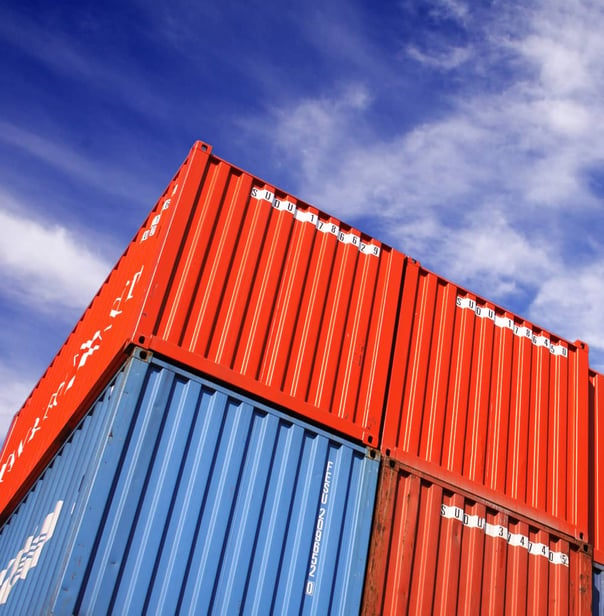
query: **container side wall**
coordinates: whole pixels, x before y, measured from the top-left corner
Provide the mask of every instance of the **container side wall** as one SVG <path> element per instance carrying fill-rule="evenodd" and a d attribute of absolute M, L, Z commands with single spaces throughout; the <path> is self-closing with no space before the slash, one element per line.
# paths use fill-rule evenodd
<path fill-rule="evenodd" d="M 99 471 L 101 455 L 109 446 L 112 437 L 110 429 L 118 409 L 118 401 L 124 402 L 126 383 L 129 391 L 135 393 L 142 381 L 140 371 L 130 365 L 123 369 L 101 395 L 92 408 L 59 451 L 20 504 L 0 530 L 0 584 L 0 613 L 13 614 L 45 614 L 49 612 L 53 595 L 60 580 L 67 557 L 72 548 L 76 530 L 84 513 L 89 492 Z"/>
<path fill-rule="evenodd" d="M 191 613 L 356 613 L 360 608 L 379 463 L 367 455 L 365 450 L 167 364 L 153 360 L 109 494 L 98 497 L 93 490 L 89 501 L 102 504 L 92 525 L 83 520 L 55 607 L 56 613 L 165 613 L 175 611 Z"/>
<path fill-rule="evenodd" d="M 589 467 L 591 488 L 590 525 L 590 535 L 593 541 L 594 553 L 594 561 L 604 567 L 604 375 L 592 371 L 590 375 L 590 413 L 591 431 L 590 454 L 591 458 Z"/>
<path fill-rule="evenodd" d="M 382 466 L 363 601 L 363 614 L 518 614 L 589 614 L 591 609 L 591 555 L 586 545 L 525 520 L 445 484 L 419 475 L 392 460 L 385 460 Z"/>
<path fill-rule="evenodd" d="M 280 192 L 214 156 L 204 174 L 198 176 L 198 194 L 186 217 L 179 218 L 178 229 L 162 257 L 162 285 L 145 311 L 148 316 L 139 329 L 151 339 L 150 347 L 156 352 L 242 388 L 364 442 L 377 445 L 384 402 L 404 256 L 289 195 Z"/>
<path fill-rule="evenodd" d="M 187 194 L 186 177 L 193 166 L 198 175 L 207 155 L 196 146 L 160 198 L 132 242 L 111 272 L 23 406 L 15 417 L 0 456 L 0 520 L 4 520 L 52 457 L 66 436 L 70 433 L 107 382 L 126 358 L 124 351 L 132 339 L 146 295 L 150 290 L 161 248 L 168 236 L 173 215 L 180 199 L 192 201 L 193 197 Z"/>
<path fill-rule="evenodd" d="M 462 479 L 485 490 L 490 498 L 513 502 L 559 523 L 584 542 L 588 540 L 588 481 L 585 471 L 588 462 L 589 418 L 587 349 L 581 343 L 569 344 L 500 309 L 477 298 L 409 261 L 406 268 L 381 450 L 404 463 L 430 466 L 432 474 L 445 476 L 454 483 Z"/>

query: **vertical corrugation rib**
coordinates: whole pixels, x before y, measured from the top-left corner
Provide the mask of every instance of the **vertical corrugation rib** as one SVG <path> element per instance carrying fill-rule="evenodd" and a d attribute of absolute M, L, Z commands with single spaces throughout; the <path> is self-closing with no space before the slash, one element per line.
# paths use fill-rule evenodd
<path fill-rule="evenodd" d="M 64 444 L 53 460 L 0 531 L 0 614 L 48 614 L 68 555 L 74 544 L 74 534 L 85 511 L 84 505 L 99 467 L 100 455 L 109 436 L 109 429 L 121 394 L 126 372 L 122 370 L 93 406 L 89 413 Z"/>
<path fill-rule="evenodd" d="M 587 362 L 586 350 L 580 345 L 571 345 L 474 296 L 410 262 L 405 275 L 393 370 L 386 410 L 382 450 L 402 461 L 423 468 L 428 465 L 436 477 L 462 478 L 507 506 L 511 499 L 541 515 L 560 521 L 565 530 L 570 526 L 578 539 L 587 539 L 588 525 L 584 504 L 588 502 L 588 486 L 579 459 L 586 465 L 588 429 Z M 567 507 L 568 502 L 578 503 L 576 507 Z"/>
<path fill-rule="evenodd" d="M 420 477 L 407 467 L 386 459 L 381 471 L 362 613 L 366 616 L 374 614 L 422 614 L 427 613 L 484 614 L 589 614 L 591 610 L 591 590 L 589 586 L 590 555 L 582 544 L 528 521 L 438 481 Z"/>
<path fill-rule="evenodd" d="M 589 515 L 590 519 L 590 529 L 589 536 L 594 548 L 594 561 L 604 568 L 604 375 L 593 371 L 590 375 L 590 441 L 589 485 L 591 500 Z M 604 581 L 604 577 L 600 571 L 600 579 Z M 601 601 L 604 606 L 604 594 Z"/>
<path fill-rule="evenodd" d="M 399 266 L 393 268 L 391 262 L 405 257 L 299 201 L 212 157 L 204 172 L 195 202 L 181 207 L 179 217 L 189 216 L 187 226 L 178 226 L 184 236 L 172 240 L 183 244 L 166 289 L 158 289 L 147 310 L 154 311 L 153 304 L 161 301 L 163 315 L 153 332 L 155 337 L 193 354 L 188 363 L 195 364 L 194 355 L 243 377 L 291 398 L 293 407 L 315 408 L 318 421 L 327 414 L 352 425 L 357 438 L 367 429 L 376 443 L 383 405 L 384 387 L 377 388 L 371 397 L 359 400 L 360 392 L 367 392 L 377 370 L 387 373 L 395 317 L 383 319 L 385 306 L 396 306 L 400 282 Z M 380 334 L 382 345 L 367 346 L 377 318 L 386 330 Z M 394 278 L 383 280 L 383 271 L 394 271 Z"/>
<path fill-rule="evenodd" d="M 73 542 L 78 547 L 65 555 L 65 571 L 54 572 L 55 577 L 62 575 L 54 609 L 78 613 L 161 613 L 175 609 L 182 613 L 297 613 L 330 607 L 332 613 L 348 614 L 359 610 L 376 488 L 378 462 L 366 456 L 363 449 L 163 363 L 150 363 L 142 391 L 130 404 L 130 421 L 111 428 L 113 437 L 121 443 L 121 451 L 112 456 L 107 477 L 101 476 L 85 500 L 87 510 Z"/>

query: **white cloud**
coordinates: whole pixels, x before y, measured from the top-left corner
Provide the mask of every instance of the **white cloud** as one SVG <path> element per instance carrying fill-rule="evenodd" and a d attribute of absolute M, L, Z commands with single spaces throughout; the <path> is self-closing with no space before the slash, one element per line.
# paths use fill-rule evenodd
<path fill-rule="evenodd" d="M 431 51 L 430 53 L 422 51 L 414 45 L 407 47 L 406 52 L 408 56 L 419 63 L 436 69 L 449 70 L 459 67 L 468 61 L 472 58 L 472 50 L 465 47 L 452 47 L 442 51 Z"/>
<path fill-rule="evenodd" d="M 552 274 L 541 286 L 531 306 L 531 314 L 534 318 L 546 316 L 557 331 L 570 338 L 579 337 L 592 347 L 604 352 L 604 321 L 603 316 L 604 308 L 604 259 L 582 267 L 574 267 L 570 270 L 561 270 L 556 274 Z"/>
<path fill-rule="evenodd" d="M 3 443 L 11 423 L 13 417 L 22 405 L 30 391 L 32 387 L 30 383 L 22 379 L 19 374 L 0 367 L 0 382 L 4 383 L 0 391 L 0 443 Z"/>
<path fill-rule="evenodd" d="M 467 4 L 459 0 L 437 0 L 433 9 L 433 14 L 446 15 L 446 16 L 463 22 L 468 15 L 469 10 Z"/>
<path fill-rule="evenodd" d="M 451 100 L 450 112 L 385 138 L 368 129 L 368 113 L 381 96 L 378 91 L 363 105 L 355 107 L 339 92 L 280 108 L 270 117 L 277 151 L 301 171 L 298 194 L 347 221 L 372 216 L 382 238 L 451 279 L 534 318 L 535 322 L 571 338 L 579 337 L 604 350 L 604 328 L 598 325 L 597 308 L 588 309 L 567 297 L 561 302 L 558 288 L 568 297 L 589 296 L 594 306 L 602 306 L 602 278 L 599 266 L 586 268 L 582 262 L 604 263 L 604 244 L 594 241 L 580 258 L 571 248 L 577 244 L 571 236 L 574 218 L 602 211 L 602 195 L 594 193 L 587 176 L 604 161 L 604 128 L 598 120 L 604 115 L 604 39 L 604 12 L 597 4 L 553 2 L 509 15 L 501 32 L 497 21 L 486 23 L 482 59 L 492 58 L 494 72 L 505 62 L 512 73 L 498 90 L 476 81 Z M 411 50 L 411 54 L 427 67 L 439 70 L 457 65 L 454 57 L 448 61 L 440 50 Z M 294 143 L 312 146 L 295 148 Z M 469 16 L 460 9 L 460 18 Z"/>
<path fill-rule="evenodd" d="M 0 388 L 0 443 L 3 442 L 11 423 L 13 417 L 23 404 L 33 388 L 36 382 L 35 378 L 27 378 L 23 372 L 7 366 L 0 363 L 0 382 L 2 385 Z"/>
<path fill-rule="evenodd" d="M 70 318 L 73 310 L 80 309 L 90 301 L 111 269 L 111 265 L 95 251 L 89 239 L 57 224 L 48 224 L 41 220 L 17 214 L 6 206 L 15 204 L 7 195 L 0 195 L 0 226 L 3 236 L 0 246 L 0 270 L 3 281 L 1 293 L 16 299 L 31 308 L 46 311 L 68 311 Z"/>

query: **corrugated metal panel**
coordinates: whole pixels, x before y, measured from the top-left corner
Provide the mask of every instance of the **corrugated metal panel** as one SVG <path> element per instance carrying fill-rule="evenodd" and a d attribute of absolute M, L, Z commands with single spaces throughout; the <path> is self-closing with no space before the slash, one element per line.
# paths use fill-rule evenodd
<path fill-rule="evenodd" d="M 58 474 L 80 516 L 64 523 L 70 540 L 48 540 L 58 558 L 39 562 L 23 582 L 17 583 L 6 604 L 7 613 L 101 614 L 246 612 L 267 613 L 330 612 L 344 614 L 359 612 L 375 496 L 379 462 L 366 450 L 155 359 L 148 364 L 134 358 L 135 382 L 126 381 L 113 401 L 113 418 L 96 431 L 88 430 L 77 450 L 97 461 L 89 489 L 78 493 L 80 473 L 74 474 L 75 460 L 58 457 L 5 528 L 19 518 L 52 470 Z M 48 504 L 36 508 L 39 517 L 53 512 L 54 493 Z M 9 548 L 22 549 L 24 536 L 22 531 Z M 107 414 L 95 412 L 93 416 L 106 418 Z"/>
<path fill-rule="evenodd" d="M 372 446 L 378 443 L 397 306 L 405 256 L 211 155 L 211 147 L 198 142 L 19 414 L 0 457 L 0 510 L 5 518 L 21 496 L 102 387 L 107 378 L 124 359 L 124 352 L 131 341 L 203 372 Z"/>
<path fill-rule="evenodd" d="M 382 466 L 363 603 L 363 614 L 590 614 L 592 597 L 591 555 L 586 545 L 529 522 L 484 501 L 428 478 L 423 478 L 392 460 L 386 460 Z"/>
<path fill-rule="evenodd" d="M 192 200 L 195 196 L 188 193 L 194 189 L 186 185 L 186 178 L 191 166 L 198 165 L 200 156 L 193 150 L 149 215 L 143 226 L 116 265 L 16 416 L 5 440 L 0 458 L 0 521 L 4 521 L 63 442 L 126 358 L 126 349 L 135 336 L 135 329 L 158 262 L 158 257 L 168 234 L 174 209 L 170 207 L 170 200 Z"/>
<path fill-rule="evenodd" d="M 398 300 L 404 262 L 403 255 L 365 236 L 337 220 L 214 157 L 209 162 L 195 203 L 188 205 L 187 217 L 178 216 L 179 228 L 169 249 L 162 257 L 171 267 L 158 284 L 157 308 L 148 309 L 140 331 L 146 326 L 151 339 L 150 348 L 256 393 L 364 442 L 377 446 Z"/>
<path fill-rule="evenodd" d="M 604 375 L 594 371 L 590 372 L 590 392 L 591 420 L 592 424 L 590 432 L 591 437 L 590 450 L 592 456 L 590 460 L 589 471 L 591 482 L 590 505 L 590 535 L 594 549 L 594 561 L 598 563 L 604 567 Z"/>
<path fill-rule="evenodd" d="M 123 384 L 127 381 L 130 392 L 136 392 L 137 384 L 141 384 L 140 375 L 128 367 L 118 373 L 115 381 L 108 386 L 89 413 L 66 442 L 20 505 L 0 531 L 0 613 L 21 614 L 48 613 L 41 609 L 42 601 L 53 594 L 65 558 L 73 544 L 75 534 L 84 512 L 90 490 L 98 475 L 102 452 L 106 456 L 116 447 L 110 436 L 110 426 L 114 424 L 118 401 L 124 400 Z M 109 472 L 105 465 L 102 472 Z"/>
<path fill-rule="evenodd" d="M 381 450 L 397 459 L 420 468 L 426 464 L 431 472 L 456 483 L 464 479 L 475 485 L 474 491 L 484 487 L 489 498 L 511 503 L 514 509 L 528 507 L 538 517 L 583 540 L 588 539 L 588 423 L 588 351 L 582 343 L 570 344 L 440 278 L 409 261 L 406 270 Z"/>
<path fill-rule="evenodd" d="M 594 565 L 593 570 L 593 589 L 592 612 L 594 616 L 601 616 L 604 612 L 604 567 L 598 565 Z"/>

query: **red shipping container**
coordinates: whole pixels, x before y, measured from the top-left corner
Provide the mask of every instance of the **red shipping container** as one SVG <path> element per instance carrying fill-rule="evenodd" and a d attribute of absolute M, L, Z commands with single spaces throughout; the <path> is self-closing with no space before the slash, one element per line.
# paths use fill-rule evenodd
<path fill-rule="evenodd" d="M 132 342 L 218 379 L 364 443 L 377 446 L 382 417 L 397 307 L 405 256 L 212 155 L 208 144 L 197 143 L 14 420 L 0 456 L 0 511 L 4 520 L 123 360 Z"/>
<path fill-rule="evenodd" d="M 526 511 L 530 517 L 558 528 L 583 541 L 588 540 L 588 378 L 588 349 L 583 343 L 570 344 L 433 274 L 409 259 L 406 269 L 381 449 L 387 455 L 461 486 L 467 481 L 470 489 L 517 511 Z"/>
<path fill-rule="evenodd" d="M 590 459 L 589 470 L 591 485 L 590 514 L 590 536 L 593 542 L 594 554 L 594 561 L 604 566 L 604 375 L 591 370 L 590 375 L 590 414 L 591 426 Z"/>
<path fill-rule="evenodd" d="M 366 615 L 391 614 L 590 614 L 592 593 L 591 555 L 587 545 L 510 513 L 479 498 L 461 492 L 456 488 L 418 474 L 393 460 L 384 459 L 382 466 L 364 594 L 362 613 Z"/>

